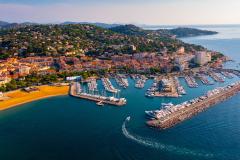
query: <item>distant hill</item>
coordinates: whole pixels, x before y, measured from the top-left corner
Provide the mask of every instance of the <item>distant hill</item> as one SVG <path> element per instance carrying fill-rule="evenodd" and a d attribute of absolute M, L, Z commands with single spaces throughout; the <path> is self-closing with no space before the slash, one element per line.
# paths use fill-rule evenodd
<path fill-rule="evenodd" d="M 110 28 L 110 30 L 123 34 L 129 35 L 142 36 L 151 36 L 160 37 L 158 36 L 165 37 L 172 37 L 176 36 L 177 38 L 188 37 L 206 35 L 211 35 L 216 34 L 219 32 L 203 30 L 192 28 L 182 28 L 168 29 L 150 30 L 145 30 L 141 28 L 134 25 L 123 25 L 119 26 Z"/>
<path fill-rule="evenodd" d="M 26 22 L 22 23 L 11 23 L 3 21 L 0 21 L 0 29 L 11 29 L 16 28 L 23 27 L 31 25 L 36 25 L 37 23 Z"/>
<path fill-rule="evenodd" d="M 0 26 L 4 26 L 9 24 L 9 23 L 4 21 L 0 21 Z"/>
<path fill-rule="evenodd" d="M 120 24 L 112 24 L 102 23 L 98 23 L 84 22 L 65 22 L 60 24 L 63 24 L 61 25 L 74 24 L 88 24 L 93 25 L 104 28 L 108 29 L 109 28 L 120 26 Z"/>
<path fill-rule="evenodd" d="M 110 28 L 111 31 L 117 32 L 123 34 L 129 35 L 142 36 L 147 34 L 147 30 L 144 30 L 141 28 L 131 24 L 127 25 L 122 25 Z"/>
<path fill-rule="evenodd" d="M 219 33 L 214 31 L 203 30 L 192 28 L 177 28 L 175 29 L 171 29 L 167 30 L 173 35 L 175 35 L 179 38 L 184 37 L 202 36 L 203 35 L 213 35 Z"/>

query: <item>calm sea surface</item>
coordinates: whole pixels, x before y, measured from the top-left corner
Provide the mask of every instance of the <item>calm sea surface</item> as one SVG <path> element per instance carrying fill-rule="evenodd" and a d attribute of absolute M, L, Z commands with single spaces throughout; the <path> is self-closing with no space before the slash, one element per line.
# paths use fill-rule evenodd
<path fill-rule="evenodd" d="M 145 90 L 153 84 L 151 80 L 148 81 L 144 89 L 135 89 L 133 80 L 129 79 L 130 85 L 129 89 L 122 89 L 121 96 L 126 97 L 128 101 L 127 105 L 122 107 L 105 106 L 101 107 L 96 106 L 95 103 L 67 96 L 63 96 L 45 99 L 27 104 L 8 110 L 0 112 L 0 160 L 85 160 L 83 159 L 95 160 L 101 159 L 108 160 L 112 159 L 117 160 L 194 160 L 235 160 L 240 159 L 240 95 L 235 96 L 224 102 L 170 129 L 164 131 L 148 128 L 145 124 L 145 120 L 144 110 L 158 109 L 163 102 L 168 102 L 179 103 L 196 97 L 215 87 L 225 85 L 240 79 L 236 77 L 233 79 L 227 79 L 224 84 L 217 83 L 213 86 L 204 86 L 199 82 L 200 86 L 196 89 L 191 89 L 187 87 L 183 79 L 181 79 L 181 83 L 185 86 L 188 94 L 180 98 L 175 99 L 167 98 L 159 98 L 149 99 L 144 97 Z M 182 39 L 186 42 L 203 45 L 207 48 L 222 52 L 233 58 L 236 62 L 226 64 L 227 67 L 238 68 L 240 60 L 240 27 L 229 27 L 208 27 L 205 29 L 220 31 L 219 35 Z M 131 121 L 125 121 L 127 116 L 131 116 Z M 99 89 L 102 90 L 102 85 L 99 81 Z M 112 80 L 113 84 L 117 86 L 114 80 Z"/>

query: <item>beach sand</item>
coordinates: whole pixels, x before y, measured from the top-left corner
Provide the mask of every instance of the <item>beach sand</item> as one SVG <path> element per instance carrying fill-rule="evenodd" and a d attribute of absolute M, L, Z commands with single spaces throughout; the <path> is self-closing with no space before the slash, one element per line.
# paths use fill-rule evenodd
<path fill-rule="evenodd" d="M 29 93 L 19 90 L 14 91 L 3 94 L 8 97 L 10 98 L 6 100 L 0 102 L 0 111 L 3 110 L 4 110 L 30 102 L 45 98 L 50 97 L 63 95 L 67 95 L 69 90 L 69 87 L 67 86 L 55 87 L 57 86 L 39 86 L 39 91 L 36 91 Z"/>

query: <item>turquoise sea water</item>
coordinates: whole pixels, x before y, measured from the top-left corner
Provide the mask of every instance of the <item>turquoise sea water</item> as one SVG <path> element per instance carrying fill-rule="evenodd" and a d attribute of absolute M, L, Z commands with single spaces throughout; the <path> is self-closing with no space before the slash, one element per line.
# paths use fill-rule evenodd
<path fill-rule="evenodd" d="M 159 109 L 161 102 L 172 102 L 176 104 L 200 95 L 215 87 L 224 85 L 240 79 L 236 77 L 232 80 L 226 79 L 226 84 L 217 83 L 213 86 L 204 86 L 199 81 L 200 87 L 195 89 L 188 88 L 184 81 L 181 78 L 181 82 L 187 90 L 187 95 L 177 99 L 165 98 L 158 98 L 150 99 L 144 97 L 145 90 L 151 86 L 152 81 L 148 80 L 144 89 L 138 89 L 134 88 L 134 81 L 129 78 L 130 86 L 128 89 L 122 89 L 121 96 L 126 97 L 128 101 L 127 105 L 122 107 L 115 107 L 106 105 L 103 107 L 96 106 L 95 103 L 67 96 L 63 96 L 45 99 L 27 104 L 8 110 L 0 112 L 0 159 L 5 160 L 81 160 L 85 159 L 94 160 L 102 159 L 127 160 L 198 160 L 233 160 L 240 159 L 240 96 L 238 95 L 178 125 L 170 129 L 162 131 L 150 128 L 145 125 L 145 120 L 144 110 Z M 240 28 L 219 28 L 211 28 L 220 32 L 220 34 L 215 36 L 199 37 L 183 39 L 184 41 L 203 45 L 211 49 L 223 52 L 233 58 L 236 62 L 227 64 L 228 67 L 238 67 L 237 62 L 240 62 Z M 127 116 L 131 116 L 130 122 L 125 120 Z M 103 88 L 99 81 L 99 89 Z M 112 83 L 116 86 L 114 79 Z"/>

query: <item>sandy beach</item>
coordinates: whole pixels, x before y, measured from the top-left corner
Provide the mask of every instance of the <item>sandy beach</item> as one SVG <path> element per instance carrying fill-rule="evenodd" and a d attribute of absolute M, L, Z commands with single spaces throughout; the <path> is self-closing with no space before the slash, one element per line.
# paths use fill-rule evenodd
<path fill-rule="evenodd" d="M 20 105 L 23 104 L 41 99 L 55 96 L 66 95 L 68 94 L 69 88 L 68 86 L 63 86 L 59 87 L 53 86 L 39 86 L 39 91 L 36 91 L 29 93 L 19 90 L 13 91 L 6 93 L 5 92 L 5 96 L 9 97 L 9 99 L 2 101 L 0 101 L 0 111 L 15 107 Z"/>

